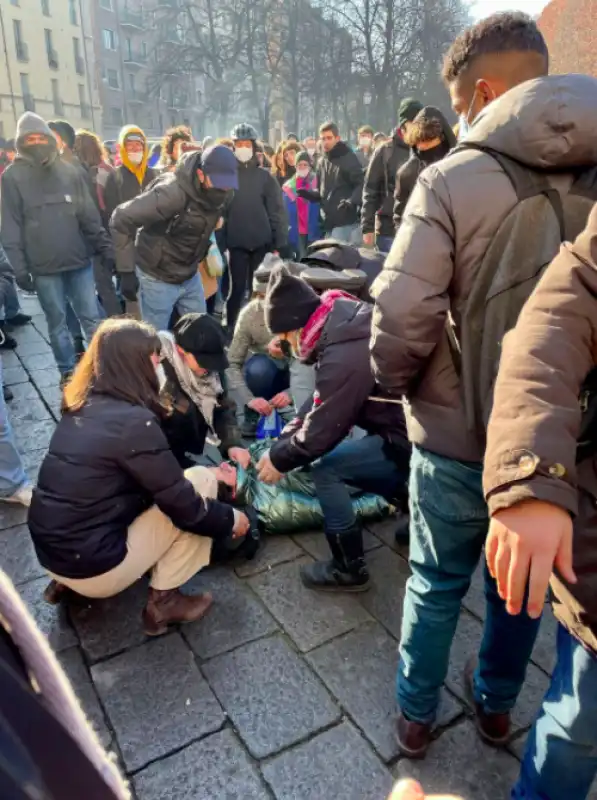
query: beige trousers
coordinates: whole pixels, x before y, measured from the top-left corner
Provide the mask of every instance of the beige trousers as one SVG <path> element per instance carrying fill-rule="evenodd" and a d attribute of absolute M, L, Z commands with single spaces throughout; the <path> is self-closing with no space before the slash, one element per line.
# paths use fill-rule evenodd
<path fill-rule="evenodd" d="M 137 518 L 128 528 L 127 545 L 127 555 L 118 566 L 101 575 L 86 579 L 71 579 L 52 574 L 56 580 L 84 597 L 103 598 L 114 596 L 130 586 L 151 569 L 152 573 L 150 584 L 156 590 L 167 590 L 177 588 L 184 584 L 210 561 L 212 539 L 182 531 L 174 526 L 171 520 L 157 506 L 153 506 Z M 216 476 L 205 467 L 198 466 L 185 470 L 185 476 L 193 485 L 198 494 L 205 498 L 216 498 L 218 486 Z"/>

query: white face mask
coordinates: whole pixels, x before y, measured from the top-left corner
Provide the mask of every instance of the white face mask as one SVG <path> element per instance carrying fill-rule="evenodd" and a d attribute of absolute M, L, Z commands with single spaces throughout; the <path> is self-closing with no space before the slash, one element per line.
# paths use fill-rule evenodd
<path fill-rule="evenodd" d="M 252 159 L 253 155 L 253 149 L 250 147 L 236 147 L 235 150 L 235 155 L 237 159 L 240 163 L 246 163 Z"/>
<path fill-rule="evenodd" d="M 127 153 L 128 159 L 132 164 L 137 165 L 141 164 L 143 160 L 144 154 L 141 152 L 133 152 L 131 153 Z"/>
<path fill-rule="evenodd" d="M 298 177 L 305 178 L 309 175 L 310 171 L 310 167 L 298 167 L 296 171 Z"/>
<path fill-rule="evenodd" d="M 167 382 L 167 377 L 164 368 L 160 362 L 155 368 L 156 375 L 158 380 L 159 387 L 159 391 L 162 392 Z"/>
<path fill-rule="evenodd" d="M 307 148 L 307 153 L 312 157 L 314 156 L 316 152 L 316 148 Z"/>
<path fill-rule="evenodd" d="M 360 137 L 359 138 L 359 146 L 362 147 L 367 147 L 371 146 L 372 141 L 371 137 L 367 136 L 362 136 Z"/>

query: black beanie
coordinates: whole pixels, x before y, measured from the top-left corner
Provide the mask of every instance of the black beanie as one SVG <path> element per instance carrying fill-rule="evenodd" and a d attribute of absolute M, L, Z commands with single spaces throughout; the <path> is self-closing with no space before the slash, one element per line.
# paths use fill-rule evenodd
<path fill-rule="evenodd" d="M 288 333 L 303 328 L 320 304 L 320 299 L 313 289 L 302 279 L 293 275 L 285 264 L 280 264 L 273 268 L 269 281 L 264 302 L 265 318 L 266 324 L 272 334 Z"/>

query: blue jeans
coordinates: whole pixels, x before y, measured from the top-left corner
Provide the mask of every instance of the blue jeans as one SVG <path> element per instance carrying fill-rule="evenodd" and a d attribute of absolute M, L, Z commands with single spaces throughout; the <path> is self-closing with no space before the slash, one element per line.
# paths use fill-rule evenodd
<path fill-rule="evenodd" d="M 561 624 L 558 629 L 557 646 L 558 660 L 538 718 L 529 735 L 519 779 L 511 794 L 512 800 L 584 800 L 588 795 L 597 771 L 597 655 L 585 649 Z"/>
<path fill-rule="evenodd" d="M 482 489 L 482 466 L 445 458 L 414 446 L 411 461 L 409 496 L 410 508 L 410 563 L 412 574 L 407 583 L 404 603 L 397 685 L 398 704 L 408 719 L 427 724 L 435 719 L 440 689 L 446 677 L 450 651 L 460 612 L 460 604 L 468 590 L 472 575 L 482 555 L 488 528 L 487 510 Z M 486 618 L 478 665 L 474 678 L 474 697 L 488 713 L 502 713 L 512 709 L 524 682 L 527 664 L 537 635 L 539 620 L 532 620 L 526 613 L 510 616 L 486 567 L 485 578 Z"/>
<path fill-rule="evenodd" d="M 75 352 L 72 339 L 67 322 L 67 308 L 69 303 L 82 329 L 88 344 L 100 322 L 99 307 L 95 291 L 95 285 L 92 264 L 85 267 L 66 271 L 52 275 L 35 276 L 35 285 L 39 301 L 47 321 L 50 342 L 58 368 L 63 375 L 72 372 L 75 366 Z"/>
<path fill-rule="evenodd" d="M 10 497 L 21 487 L 28 482 L 19 453 L 16 449 L 7 410 L 2 391 L 0 391 L 0 498 Z M 0 356 L 0 390 L 2 386 L 2 360 Z"/>
<path fill-rule="evenodd" d="M 19 300 L 15 282 L 12 278 L 6 288 L 4 298 L 4 305 L 2 317 L 5 322 L 10 322 L 10 319 L 18 315 L 21 311 Z"/>
<path fill-rule="evenodd" d="M 362 245 L 362 235 L 360 226 L 357 222 L 351 225 L 339 226 L 333 228 L 328 237 L 353 245 L 358 246 Z"/>
<path fill-rule="evenodd" d="M 390 500 L 402 493 L 408 479 L 409 461 L 408 450 L 396 452 L 395 460 L 390 458 L 387 452 L 387 446 L 382 438 L 376 435 L 369 435 L 359 439 L 346 439 L 311 465 L 311 473 L 324 516 L 326 533 L 339 534 L 347 532 L 354 527 L 356 520 L 350 493 L 349 486 L 380 495 Z"/>
<path fill-rule="evenodd" d="M 246 361 L 243 369 L 245 381 L 249 390 L 255 397 L 269 400 L 280 392 L 285 391 L 289 388 L 289 372 L 287 368 L 280 368 L 272 358 L 265 354 L 255 354 Z"/>
<path fill-rule="evenodd" d="M 394 236 L 386 236 L 378 235 L 376 238 L 376 243 L 377 249 L 381 252 L 385 253 L 389 253 L 391 249 L 394 240 Z"/>
<path fill-rule="evenodd" d="M 200 276 L 197 272 L 189 279 L 180 284 L 171 284 L 155 279 L 137 268 L 136 272 L 139 282 L 139 300 L 142 319 L 152 325 L 158 330 L 168 330 L 171 315 L 175 308 L 182 315 L 193 312 L 206 313 L 206 305 L 202 281 Z"/>

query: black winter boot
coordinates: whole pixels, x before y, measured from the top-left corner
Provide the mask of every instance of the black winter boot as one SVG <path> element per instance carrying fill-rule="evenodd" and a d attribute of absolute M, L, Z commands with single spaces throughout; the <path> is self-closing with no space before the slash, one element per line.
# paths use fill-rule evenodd
<path fill-rule="evenodd" d="M 244 438 L 255 438 L 260 417 L 260 415 L 252 409 L 245 405 L 244 412 L 244 420 L 241 429 L 241 433 Z"/>
<path fill-rule="evenodd" d="M 339 593 L 339 592 L 356 593 L 367 591 L 370 587 L 369 576 L 364 557 L 362 531 L 360 525 L 356 524 L 349 530 L 341 534 L 325 533 L 332 552 L 332 559 L 326 562 L 318 561 L 312 564 L 302 567 L 300 573 L 303 584 L 308 588 L 324 592 Z"/>

